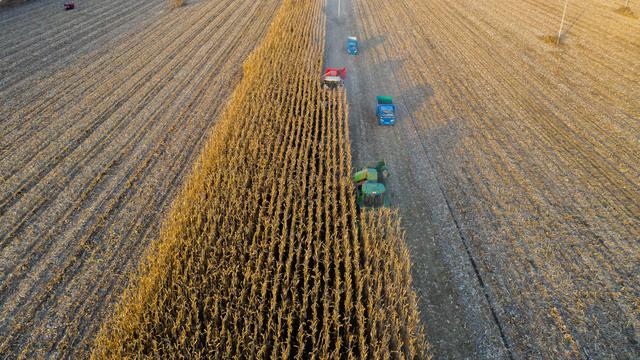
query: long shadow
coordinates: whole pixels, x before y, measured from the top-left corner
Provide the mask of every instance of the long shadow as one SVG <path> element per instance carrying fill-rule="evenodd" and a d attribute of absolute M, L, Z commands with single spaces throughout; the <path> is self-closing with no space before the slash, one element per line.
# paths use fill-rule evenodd
<path fill-rule="evenodd" d="M 425 108 L 429 108 L 424 106 L 434 95 L 434 91 L 432 87 L 429 83 L 425 82 L 425 83 L 413 85 L 411 87 L 402 89 L 401 93 L 399 96 L 399 100 L 402 101 L 407 111 L 412 115 L 420 111 L 424 111 Z"/>
<path fill-rule="evenodd" d="M 572 28 L 576 25 L 583 16 L 585 11 L 583 8 L 579 13 L 568 20 L 566 29 L 561 32 L 560 35 L 560 42 L 562 42 L 570 32 Z"/>
<path fill-rule="evenodd" d="M 373 77 L 379 77 L 375 81 L 379 88 L 375 90 L 378 95 L 389 95 L 393 93 L 390 89 L 395 86 L 391 84 L 397 84 L 399 91 L 395 96 L 394 101 L 401 105 L 401 112 L 407 111 L 410 115 L 423 109 L 425 104 L 430 98 L 434 96 L 434 90 L 430 83 L 425 81 L 418 84 L 412 84 L 408 87 L 396 81 L 395 75 L 405 64 L 407 60 L 403 58 L 385 60 L 380 63 L 376 63 L 369 66 L 367 70 L 370 71 Z"/>

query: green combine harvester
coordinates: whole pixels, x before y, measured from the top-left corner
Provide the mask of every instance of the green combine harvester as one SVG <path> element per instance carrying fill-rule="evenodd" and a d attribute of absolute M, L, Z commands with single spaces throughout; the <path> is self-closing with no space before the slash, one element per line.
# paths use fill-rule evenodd
<path fill-rule="evenodd" d="M 377 163 L 356 172 L 354 176 L 354 182 L 356 186 L 356 200 L 359 208 L 366 208 L 389 207 L 389 201 L 386 192 L 385 182 L 389 175 L 389 171 L 384 161 L 378 161 Z"/>

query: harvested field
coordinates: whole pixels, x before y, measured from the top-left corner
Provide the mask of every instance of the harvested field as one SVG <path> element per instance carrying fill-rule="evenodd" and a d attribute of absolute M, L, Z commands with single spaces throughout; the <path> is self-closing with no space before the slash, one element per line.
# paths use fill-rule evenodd
<path fill-rule="evenodd" d="M 106 2 L 98 0 L 83 0 L 74 11 L 68 12 L 62 11 L 62 1 L 37 0 L 39 1 L 28 1 L 24 4 L 0 11 L 0 88 L 3 106 L 14 100 L 19 101 L 26 99 L 19 97 L 9 97 L 6 92 L 11 86 L 22 83 L 18 88 L 11 88 L 11 95 L 35 85 L 32 83 L 41 80 L 55 71 L 66 66 L 76 66 L 79 57 L 87 58 L 89 52 L 94 60 L 110 52 L 111 47 L 106 45 L 122 42 L 131 36 L 130 30 L 140 30 L 168 12 L 164 0 L 134 1 L 117 0 Z"/>
<path fill-rule="evenodd" d="M 396 213 L 389 210 L 363 212 L 359 227 L 351 174 L 346 99 L 343 90 L 321 90 L 320 81 L 324 43 L 323 1 L 285 0 L 264 42 L 244 65 L 244 76 L 216 130 L 207 143 L 191 177 L 182 190 L 135 284 L 128 289 L 113 320 L 106 324 L 96 342 L 95 358 L 118 358 L 140 355 L 162 358 L 182 356 L 189 358 L 333 358 L 388 357 L 428 358 L 427 346 L 420 330 L 408 259 Z"/>
<path fill-rule="evenodd" d="M 431 240 L 413 229 L 416 223 L 430 218 L 440 249 L 450 249 L 450 239 L 463 243 L 462 251 L 482 290 L 480 298 L 467 297 L 468 283 L 456 282 L 457 304 L 450 316 L 467 320 L 447 333 L 447 323 L 437 321 L 425 308 L 448 308 L 429 294 L 418 289 L 428 335 L 438 358 L 468 348 L 458 356 L 499 357 L 497 352 L 477 350 L 490 343 L 485 332 L 474 330 L 468 338 L 443 337 L 460 329 L 479 329 L 478 321 L 494 322 L 507 358 L 638 358 L 640 351 L 640 147 L 640 21 L 615 13 L 620 3 L 589 0 L 570 3 L 561 46 L 542 42 L 544 36 L 557 34 L 563 2 L 529 1 L 355 0 L 353 5 L 355 17 L 341 21 L 357 23 L 353 34 L 362 38 L 362 54 L 346 63 L 352 73 L 367 74 L 348 86 L 354 158 L 384 157 L 398 179 L 391 189 L 404 189 L 412 195 L 396 194 L 395 200 L 409 228 L 407 238 L 413 260 L 421 270 L 419 244 Z M 351 96 L 367 89 L 394 96 L 401 110 L 399 123 L 392 129 L 378 129 L 372 109 L 372 93 L 363 98 Z M 459 253 L 427 249 L 426 254 L 443 253 L 452 280 L 462 279 Z M 485 317 L 466 310 L 477 302 L 487 302 L 490 313 Z M 416 215 L 415 204 L 423 198 L 433 212 L 425 216 Z M 436 196 L 426 174 L 422 182 L 415 182 L 415 175 L 434 172 Z M 453 219 L 442 222 L 440 208 L 448 209 Z M 457 239 L 449 238 L 443 232 L 457 232 Z M 425 289 L 438 288 L 437 284 L 425 283 Z M 414 271 L 414 281 L 422 282 Z"/>
<path fill-rule="evenodd" d="M 85 357 L 100 325 L 121 292 L 150 240 L 158 236 L 160 219 L 199 152 L 206 135 L 241 76 L 241 64 L 263 36 L 280 1 L 201 1 L 170 11 L 166 1 L 87 1 L 82 1 L 74 12 L 62 12 L 60 2 L 36 1 L 0 12 L 0 135 L 0 354 L 18 357 Z"/>

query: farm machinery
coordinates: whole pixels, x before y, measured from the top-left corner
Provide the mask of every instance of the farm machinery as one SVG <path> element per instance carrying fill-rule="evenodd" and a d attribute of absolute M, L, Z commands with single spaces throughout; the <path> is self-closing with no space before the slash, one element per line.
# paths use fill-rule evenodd
<path fill-rule="evenodd" d="M 357 55 L 358 53 L 358 41 L 356 37 L 351 36 L 347 38 L 347 42 L 346 49 L 348 54 L 351 55 Z"/>
<path fill-rule="evenodd" d="M 72 1 L 66 1 L 64 4 L 64 9 L 65 11 L 72 10 L 75 8 L 75 3 Z"/>
<path fill-rule="evenodd" d="M 359 208 L 364 208 L 389 207 L 389 200 L 386 194 L 386 189 L 385 184 L 386 180 L 389 176 L 389 172 L 385 162 L 382 160 L 375 163 L 356 172 L 353 177 L 356 189 L 356 201 Z"/>
<path fill-rule="evenodd" d="M 342 68 L 327 68 L 324 73 L 322 77 L 322 84 L 324 88 L 329 88 L 334 89 L 338 87 L 343 86 L 344 80 L 346 77 L 346 68 L 344 67 Z"/>
<path fill-rule="evenodd" d="M 394 104 L 391 96 L 377 96 L 377 105 L 376 114 L 379 125 L 394 125 L 396 120 L 395 112 L 396 108 Z"/>

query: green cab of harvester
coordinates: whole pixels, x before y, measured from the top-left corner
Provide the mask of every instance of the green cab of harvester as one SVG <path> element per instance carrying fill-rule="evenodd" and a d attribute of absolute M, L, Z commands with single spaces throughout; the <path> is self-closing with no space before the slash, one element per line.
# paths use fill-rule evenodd
<path fill-rule="evenodd" d="M 364 168 L 356 172 L 353 178 L 356 186 L 356 198 L 357 204 L 360 208 L 373 207 L 388 207 L 389 205 L 388 197 L 386 193 L 385 181 L 389 174 L 388 169 L 384 161 L 380 161 L 373 166 Z"/>

